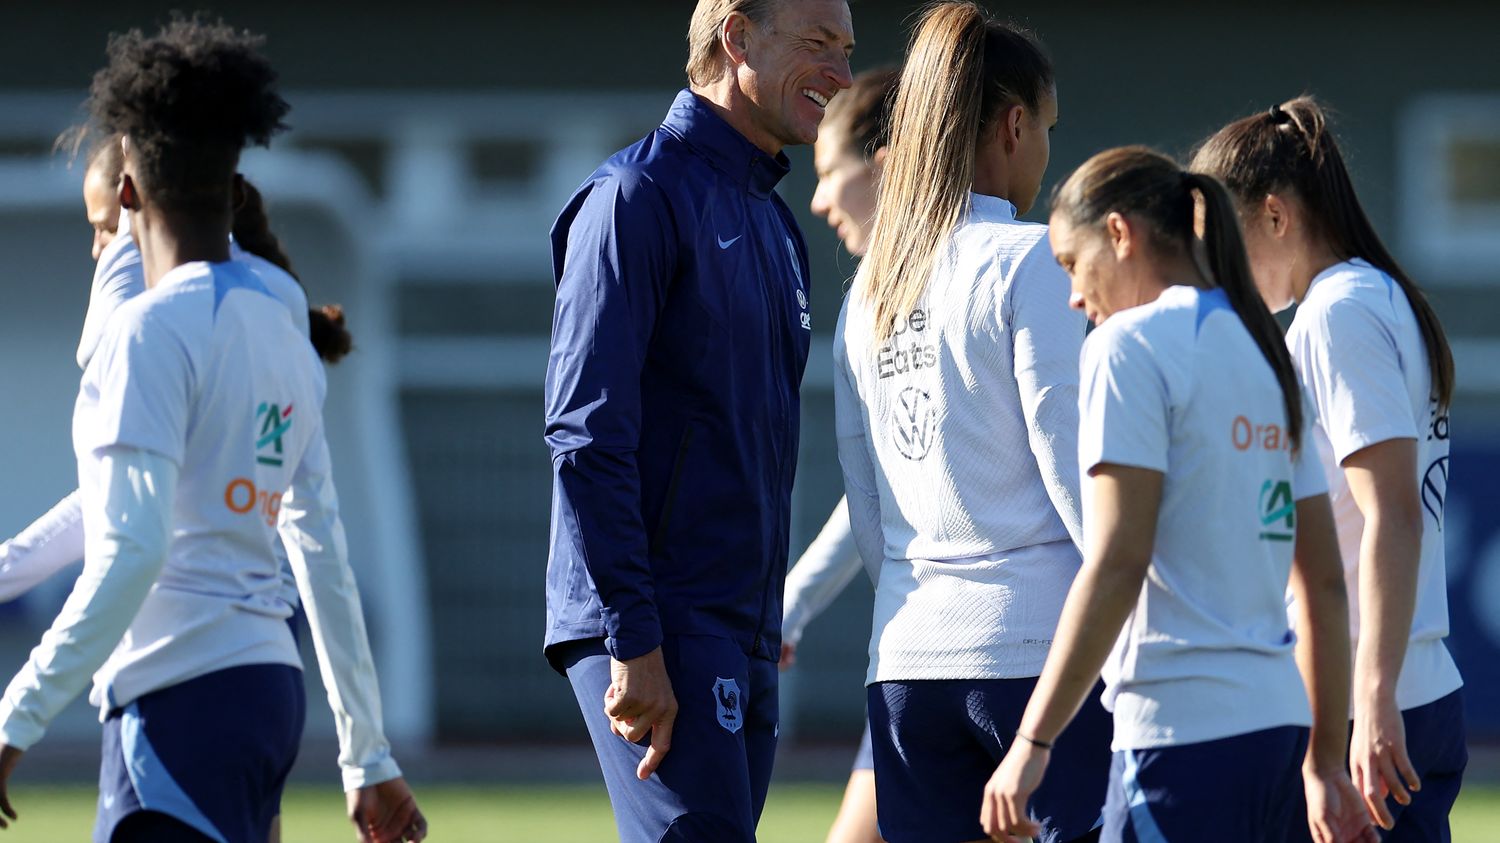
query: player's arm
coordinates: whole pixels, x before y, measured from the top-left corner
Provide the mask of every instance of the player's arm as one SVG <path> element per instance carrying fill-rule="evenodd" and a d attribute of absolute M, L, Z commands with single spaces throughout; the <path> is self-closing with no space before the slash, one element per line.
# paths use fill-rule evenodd
<path fill-rule="evenodd" d="M 1085 334 L 1085 316 L 1068 305 L 1070 282 L 1043 238 L 1018 265 L 1002 305 L 1001 320 L 1011 338 L 1013 367 L 1030 444 L 1048 495 L 1076 546 L 1082 549 L 1082 521 L 1077 457 L 1079 358 Z"/>
<path fill-rule="evenodd" d="M 377 675 L 370 647 L 356 581 L 347 556 L 347 545 L 325 436 L 320 422 L 282 503 L 279 530 L 297 583 L 328 700 L 333 713 L 339 744 L 339 762 L 350 815 L 363 840 L 390 839 L 404 830 L 427 827 L 383 734 L 383 722 Z"/>
<path fill-rule="evenodd" d="M 1005 832 L 1037 836 L 1041 827 L 1027 817 L 1026 804 L 1043 779 L 1052 746 L 1089 695 L 1126 620 L 1136 604 L 1151 560 L 1164 477 L 1158 470 L 1104 463 L 1091 471 L 1090 541 L 1083 564 L 1068 594 L 1044 669 L 1023 715 L 1017 737 L 987 787 L 980 820 L 987 833 L 1003 840 Z"/>
<path fill-rule="evenodd" d="M 1296 658 L 1311 705 L 1313 728 L 1303 767 L 1310 830 L 1316 843 L 1377 839 L 1347 770 L 1350 651 L 1347 597 L 1333 517 L 1326 491 L 1306 496 L 1298 489 L 1294 559 L 1289 586 L 1295 605 Z M 1315 456 L 1298 458 L 1317 469 Z"/>
<path fill-rule="evenodd" d="M 1394 822 L 1385 801 L 1388 794 L 1404 805 L 1412 801 L 1407 789 L 1420 790 L 1420 780 L 1407 754 L 1404 727 L 1395 692 L 1411 632 L 1415 609 L 1423 525 L 1416 474 L 1416 442 L 1411 439 L 1392 439 L 1369 446 L 1347 457 L 1342 465 L 1352 495 L 1365 520 L 1360 549 L 1358 584 L 1361 618 L 1354 673 L 1355 750 L 1351 755 L 1351 768 L 1373 816 L 1387 830 Z"/>
<path fill-rule="evenodd" d="M 1350 769 L 1375 821 L 1389 829 L 1393 820 L 1384 802 L 1388 794 L 1404 805 L 1420 783 L 1407 754 L 1404 727 L 1395 693 L 1415 613 L 1423 524 L 1417 473 L 1416 429 L 1398 349 L 1383 322 L 1360 301 L 1342 299 L 1301 316 L 1311 328 L 1296 333 L 1289 345 L 1300 376 L 1314 397 L 1318 418 L 1365 522 L 1358 562 L 1359 639 L 1355 644 L 1353 684 L 1354 728 L 1350 746 Z"/>
<path fill-rule="evenodd" d="M 164 563 L 169 541 L 172 503 L 178 472 L 175 462 L 156 453 L 124 446 L 113 446 L 93 455 L 101 485 L 98 503 L 102 510 L 97 533 L 89 538 L 84 569 L 59 615 L 7 689 L 0 705 L 0 742 L 25 750 L 40 739 L 48 724 L 64 706 L 86 688 L 93 674 L 103 664 L 131 624 Z"/>
<path fill-rule="evenodd" d="M 868 427 L 867 415 L 858 393 L 843 342 L 848 305 L 847 301 L 835 332 L 835 378 L 834 391 L 837 452 L 843 475 L 849 521 L 854 544 L 872 582 L 877 585 L 885 554 L 876 469 Z"/>
<path fill-rule="evenodd" d="M 74 436 L 86 465 L 79 475 L 91 479 L 80 491 L 86 520 L 85 566 L 61 612 L 0 700 L 0 742 L 23 750 L 36 742 L 61 708 L 83 690 L 126 632 L 160 571 L 168 549 L 175 487 L 185 442 L 193 369 L 185 346 L 167 325 L 144 314 L 128 319 L 115 316 L 86 377 L 94 379 L 98 392 L 91 425 Z"/>
<path fill-rule="evenodd" d="M 1155 353 L 1134 335 L 1107 324 L 1084 345 L 1080 379 L 1079 464 L 1088 467 L 1091 494 L 1082 567 L 1072 582 L 1044 668 L 1022 718 L 1018 736 L 988 784 L 981 808 L 981 825 L 996 839 L 1012 839 L 1008 835 L 1036 835 L 1040 828 L 1027 817 L 1026 805 L 1045 773 L 1051 745 L 1085 700 L 1132 609 L 1136 606 L 1152 556 L 1170 444 L 1171 399 L 1166 378 L 1155 362 Z"/>
<path fill-rule="evenodd" d="M 169 543 L 171 514 L 177 476 L 177 464 L 162 456 L 142 449 L 117 446 L 95 453 L 99 500 L 88 503 L 102 507 L 102 514 L 92 527 L 84 569 L 57 618 L 6 689 L 0 704 L 0 812 L 13 821 L 17 816 L 8 799 L 8 779 L 24 751 L 36 743 L 59 712 L 87 687 L 93 674 L 103 665 L 133 621 L 163 566 Z"/>
<path fill-rule="evenodd" d="M 12 600 L 30 590 L 67 565 L 84 558 L 84 532 L 78 491 L 75 490 L 13 538 L 0 544 L 0 601 Z"/>
<path fill-rule="evenodd" d="M 546 436 L 554 471 L 554 564 L 584 565 L 600 598 L 613 677 L 604 705 L 614 732 L 633 742 L 650 733 L 652 744 L 637 774 L 647 779 L 669 747 L 677 706 L 661 653 L 662 632 L 650 563 L 637 457 L 642 419 L 641 378 L 653 333 L 676 269 L 675 229 L 665 197 L 657 186 L 640 176 L 621 176 L 596 182 L 564 211 L 568 231 L 553 236 L 557 294 L 546 382 Z"/>
<path fill-rule="evenodd" d="M 818 535 L 788 573 L 786 580 L 783 625 L 782 667 L 789 667 L 795 658 L 795 650 L 808 623 L 824 611 L 861 570 L 861 559 L 854 546 L 849 516 L 847 499 L 841 499 Z"/>

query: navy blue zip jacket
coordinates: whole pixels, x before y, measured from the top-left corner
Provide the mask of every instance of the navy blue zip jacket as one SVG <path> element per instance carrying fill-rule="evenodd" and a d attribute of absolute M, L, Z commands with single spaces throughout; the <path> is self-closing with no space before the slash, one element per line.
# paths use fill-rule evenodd
<path fill-rule="evenodd" d="M 550 233 L 557 293 L 546 385 L 546 433 L 554 474 L 547 584 L 547 653 L 563 642 L 602 637 L 611 656 L 624 661 L 655 650 L 665 634 L 698 634 L 732 638 L 751 656 L 779 658 L 782 591 L 788 555 L 790 502 L 799 438 L 799 388 L 809 349 L 806 245 L 790 211 L 773 189 L 790 168 L 785 155 L 767 156 L 688 90 L 683 90 L 658 130 L 607 160 L 572 196 Z"/>

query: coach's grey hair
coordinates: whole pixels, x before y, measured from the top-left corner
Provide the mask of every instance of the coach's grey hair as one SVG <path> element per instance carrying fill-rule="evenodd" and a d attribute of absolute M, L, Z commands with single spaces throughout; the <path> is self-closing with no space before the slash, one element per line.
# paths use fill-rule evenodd
<path fill-rule="evenodd" d="M 688 33 L 689 55 L 686 70 L 691 85 L 701 86 L 713 83 L 721 72 L 720 40 L 723 24 L 731 14 L 741 13 L 758 25 L 765 25 L 778 5 L 787 0 L 698 0 L 691 19 Z"/>

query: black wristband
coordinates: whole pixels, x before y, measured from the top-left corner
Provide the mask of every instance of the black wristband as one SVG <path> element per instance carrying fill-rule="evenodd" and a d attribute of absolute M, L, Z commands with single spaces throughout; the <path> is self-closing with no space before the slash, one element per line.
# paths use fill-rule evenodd
<path fill-rule="evenodd" d="M 1037 740 L 1017 731 L 1015 737 L 1032 745 L 1038 748 L 1049 750 L 1053 748 L 1053 744 Z"/>

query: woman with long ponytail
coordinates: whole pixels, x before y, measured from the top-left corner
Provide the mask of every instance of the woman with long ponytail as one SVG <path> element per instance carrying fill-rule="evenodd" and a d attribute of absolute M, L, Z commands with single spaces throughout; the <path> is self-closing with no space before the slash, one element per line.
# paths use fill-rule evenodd
<path fill-rule="evenodd" d="M 1069 593 L 1045 668 L 1022 717 L 1017 741 L 991 779 L 980 809 L 985 831 L 1001 841 L 1038 832 L 1024 807 L 1032 792 L 1050 778 L 1052 746 L 1103 669 L 1107 704 L 1114 713 L 1113 760 L 1101 839 L 1273 843 L 1305 822 L 1288 809 L 1306 787 L 1313 833 L 1323 842 L 1376 839 L 1343 766 L 1349 676 L 1346 601 L 1325 486 L 1315 457 L 1305 451 L 1307 423 L 1296 376 L 1273 317 L 1257 295 L 1230 197 L 1213 177 L 1191 174 L 1160 154 L 1134 146 L 1099 153 L 1068 178 L 1054 198 L 1049 237 L 1057 260 L 1072 277 L 1072 303 L 1098 325 L 1085 345 L 1081 377 L 1079 463 L 1085 474 L 1085 561 Z M 1284 601 L 1289 586 L 1296 599 L 1303 636 L 1294 642 Z"/>
<path fill-rule="evenodd" d="M 1452 355 L 1439 320 L 1419 288 L 1386 249 L 1361 206 L 1323 108 L 1311 97 L 1300 97 L 1229 124 L 1205 142 L 1195 157 L 1193 169 L 1221 178 L 1235 198 L 1260 293 L 1274 310 L 1300 303 L 1286 340 L 1302 383 L 1314 402 L 1320 423 L 1314 444 L 1328 478 L 1351 604 L 1355 646 L 1350 769 L 1375 821 L 1390 832 L 1386 840 L 1447 840 L 1448 816 L 1459 791 L 1467 760 L 1460 674 L 1443 641 L 1448 632 L 1442 498 L 1449 470 L 1449 410 L 1455 379 Z"/>
<path fill-rule="evenodd" d="M 1078 568 L 1081 530 L 1076 462 L 1077 362 L 1086 325 L 1067 305 L 1067 280 L 1047 249 L 1045 226 L 1018 221 L 1037 197 L 1049 156 L 1048 134 L 1058 119 L 1053 67 L 1031 34 L 991 18 L 973 2 L 943 2 L 929 6 L 918 22 L 898 85 L 872 235 L 836 332 L 836 420 L 851 526 L 861 555 L 877 581 L 867 689 L 880 831 L 892 843 L 965 843 L 984 837 L 974 810 L 990 772 L 1011 743 L 1022 706 L 1042 667 L 1069 584 Z M 1046 843 L 1093 838 L 1109 764 L 1107 713 L 1095 702 L 1058 749 L 1063 776 L 1030 800 Z"/>

